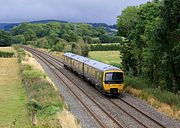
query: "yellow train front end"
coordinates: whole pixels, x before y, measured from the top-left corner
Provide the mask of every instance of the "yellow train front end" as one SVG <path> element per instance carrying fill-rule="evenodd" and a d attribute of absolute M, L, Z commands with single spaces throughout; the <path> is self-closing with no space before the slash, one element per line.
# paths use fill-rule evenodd
<path fill-rule="evenodd" d="M 121 70 L 107 70 L 109 71 L 105 71 L 103 75 L 103 87 L 106 94 L 117 95 L 118 95 L 123 92 L 125 87 L 124 82 L 124 78 L 123 71 Z"/>

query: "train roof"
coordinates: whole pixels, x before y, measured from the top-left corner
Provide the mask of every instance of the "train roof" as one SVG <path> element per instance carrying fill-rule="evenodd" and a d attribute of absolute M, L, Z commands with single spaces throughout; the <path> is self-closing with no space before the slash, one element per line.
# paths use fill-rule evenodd
<path fill-rule="evenodd" d="M 89 58 L 81 56 L 76 54 L 70 53 L 65 53 L 64 56 L 66 56 L 81 62 L 85 63 L 85 64 L 90 66 L 101 71 L 112 70 L 120 70 L 120 69 L 111 65 L 106 64 L 98 61 L 93 60 Z"/>
<path fill-rule="evenodd" d="M 101 71 L 112 70 L 121 70 L 118 68 L 113 66 L 100 62 L 90 59 L 86 61 L 85 64 L 95 68 Z"/>
<path fill-rule="evenodd" d="M 63 53 L 65 54 L 63 55 L 76 60 L 84 63 L 86 61 L 90 59 L 76 54 L 71 53 L 67 52 L 69 53 Z"/>

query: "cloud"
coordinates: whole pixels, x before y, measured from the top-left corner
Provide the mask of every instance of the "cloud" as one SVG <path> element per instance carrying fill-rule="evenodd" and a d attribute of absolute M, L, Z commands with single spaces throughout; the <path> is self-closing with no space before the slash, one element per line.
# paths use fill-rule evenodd
<path fill-rule="evenodd" d="M 134 5 L 138 5 L 146 2 L 150 0 L 9 0 L 3 1 L 5 0 L 0 0 L 0 9 L 1 7 L 0 16 L 0 22 L 6 21 L 7 22 L 16 22 L 29 21 L 47 19 L 54 19 L 65 20 L 73 22 L 103 22 L 111 24 L 115 24 L 117 15 L 120 15 L 121 11 L 127 7 L 127 6 Z"/>

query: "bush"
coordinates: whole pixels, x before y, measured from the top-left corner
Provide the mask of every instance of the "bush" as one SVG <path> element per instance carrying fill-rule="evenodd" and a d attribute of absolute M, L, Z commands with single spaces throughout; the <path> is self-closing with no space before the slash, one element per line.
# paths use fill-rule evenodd
<path fill-rule="evenodd" d="M 45 74 L 39 71 L 35 70 L 24 70 L 23 72 L 23 76 L 24 78 L 29 80 L 42 78 L 45 77 Z"/>
<path fill-rule="evenodd" d="M 88 56 L 89 48 L 89 46 L 86 42 L 85 44 L 83 40 L 79 40 L 77 43 L 73 43 L 72 46 L 72 53 L 78 54 L 84 56 Z"/>
<path fill-rule="evenodd" d="M 150 84 L 149 82 L 137 77 L 132 77 L 126 76 L 125 79 L 125 84 L 128 86 L 130 86 L 137 89 L 142 89 L 147 88 L 151 85 Z"/>
<path fill-rule="evenodd" d="M 92 38 L 92 44 L 100 44 L 100 42 L 99 38 Z"/>
<path fill-rule="evenodd" d="M 90 49 L 92 51 L 109 51 L 116 50 L 120 50 L 120 44 L 116 43 L 112 43 L 110 44 L 91 44 Z"/>
<path fill-rule="evenodd" d="M 13 45 L 13 46 L 16 50 L 17 51 L 18 61 L 21 62 L 25 57 L 25 51 L 18 45 Z"/>
<path fill-rule="evenodd" d="M 14 52 L 10 52 L 0 51 L 0 57 L 13 57 L 14 56 Z"/>

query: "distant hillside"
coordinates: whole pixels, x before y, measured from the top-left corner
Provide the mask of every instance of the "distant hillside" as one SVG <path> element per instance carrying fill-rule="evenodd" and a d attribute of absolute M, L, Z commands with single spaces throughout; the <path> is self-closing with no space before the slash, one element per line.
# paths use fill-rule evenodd
<path fill-rule="evenodd" d="M 86 23 L 89 24 L 96 28 L 99 27 L 101 27 L 105 29 L 108 33 L 112 33 L 116 31 L 117 29 L 116 25 L 109 25 L 105 23 Z M 10 31 L 14 26 L 18 26 L 20 24 L 25 23 L 23 22 L 21 23 L 0 23 L 0 29 L 7 31 Z M 37 21 L 33 21 L 29 23 L 35 23 L 33 24 L 40 23 L 45 24 L 46 23 L 53 22 L 68 23 L 68 21 L 58 20 L 41 20 Z"/>
<path fill-rule="evenodd" d="M 25 23 L 23 22 L 21 23 L 0 23 L 0 29 L 7 31 L 10 31 L 14 26 L 18 26 L 20 24 Z M 52 22 L 56 22 L 65 23 L 69 23 L 67 21 L 59 20 L 41 20 L 37 21 L 33 21 L 29 23 L 43 23 L 41 24 Z"/>
<path fill-rule="evenodd" d="M 117 31 L 117 27 L 114 23 L 114 25 L 109 25 L 105 23 L 87 23 L 91 25 L 92 25 L 92 26 L 97 28 L 98 27 L 103 27 L 108 33 L 112 33 Z"/>
<path fill-rule="evenodd" d="M 7 31 L 8 31 L 15 26 L 17 26 L 22 23 L 0 23 L 0 29 Z"/>
<path fill-rule="evenodd" d="M 43 23 L 56 22 L 64 23 L 68 23 L 68 21 L 60 20 L 41 20 L 37 21 L 33 21 L 29 23 Z"/>

